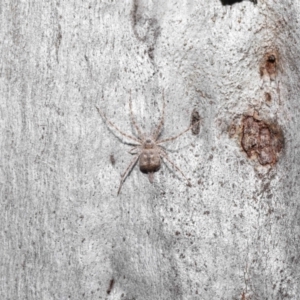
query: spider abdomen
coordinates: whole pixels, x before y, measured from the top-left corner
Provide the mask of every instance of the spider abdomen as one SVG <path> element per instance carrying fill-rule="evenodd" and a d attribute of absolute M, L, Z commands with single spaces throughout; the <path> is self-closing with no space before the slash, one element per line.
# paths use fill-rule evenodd
<path fill-rule="evenodd" d="M 151 148 L 153 149 L 143 149 L 140 155 L 139 161 L 139 165 L 141 172 L 146 173 L 150 173 L 155 172 L 159 170 L 161 165 L 159 149 L 155 148 Z"/>

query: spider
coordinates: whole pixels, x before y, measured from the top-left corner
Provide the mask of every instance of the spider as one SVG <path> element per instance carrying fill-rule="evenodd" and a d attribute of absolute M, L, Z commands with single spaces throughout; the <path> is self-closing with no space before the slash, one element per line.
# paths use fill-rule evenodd
<path fill-rule="evenodd" d="M 149 135 L 145 135 L 137 124 L 132 109 L 131 90 L 129 101 L 131 123 L 137 132 L 137 137 L 124 132 L 108 119 L 102 111 L 96 106 L 96 108 L 104 121 L 122 135 L 132 141 L 126 144 L 135 146 L 129 152 L 130 154 L 135 155 L 125 171 L 122 175 L 117 195 L 120 193 L 123 183 L 138 161 L 139 165 L 140 171 L 147 174 L 150 182 L 153 183 L 154 177 L 154 173 L 160 169 L 161 165 L 161 160 L 165 159 L 167 161 L 182 175 L 187 182 L 188 187 L 192 185 L 189 180 L 175 163 L 171 161 L 166 152 L 165 148 L 160 145 L 162 144 L 176 139 L 194 127 L 198 125 L 199 121 L 193 124 L 183 131 L 175 136 L 164 139 L 159 139 L 163 128 L 165 115 L 165 105 L 164 92 L 162 92 L 163 108 L 159 123 L 153 133 Z"/>

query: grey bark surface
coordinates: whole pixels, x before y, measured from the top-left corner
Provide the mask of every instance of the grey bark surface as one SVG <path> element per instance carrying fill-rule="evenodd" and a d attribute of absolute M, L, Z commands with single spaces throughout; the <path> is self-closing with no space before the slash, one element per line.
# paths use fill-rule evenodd
<path fill-rule="evenodd" d="M 219 0 L 177 1 L 15 1 L 3 0 L 0 4 L 1 21 L 0 58 L 0 204 L 0 299 L 120 299 L 124 300 L 249 299 L 300 299 L 300 208 L 299 159 L 300 155 L 299 114 L 300 1 L 258 0 L 257 4 L 247 1 L 225 6 Z M 144 132 L 149 134 L 158 121 L 162 110 L 162 90 L 166 99 L 166 115 L 162 138 L 175 135 L 189 126 L 192 110 L 196 109 L 202 118 L 199 135 L 187 134 L 166 145 L 171 158 L 191 180 L 193 186 L 188 188 L 178 173 L 165 165 L 155 175 L 153 184 L 135 167 L 125 182 L 118 198 L 117 193 L 120 177 L 131 161 L 130 146 L 121 142 L 97 113 L 97 105 L 115 125 L 132 134 L 128 101 L 132 90 L 133 111 Z M 252 116 L 276 124 L 283 130 L 285 144 L 276 164 L 261 165 L 257 159 L 249 158 L 241 146 L 241 129 L 244 116 Z M 271 75 L 261 67 L 268 52 L 277 53 L 278 64 L 276 74 Z"/>

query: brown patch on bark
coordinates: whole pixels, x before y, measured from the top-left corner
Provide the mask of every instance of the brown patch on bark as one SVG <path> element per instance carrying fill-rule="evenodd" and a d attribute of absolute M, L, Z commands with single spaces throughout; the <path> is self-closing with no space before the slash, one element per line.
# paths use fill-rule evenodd
<path fill-rule="evenodd" d="M 236 135 L 237 131 L 237 127 L 236 124 L 232 123 L 234 124 L 232 124 L 229 126 L 228 131 L 230 138 L 232 138 Z"/>
<path fill-rule="evenodd" d="M 260 75 L 263 77 L 268 76 L 271 80 L 275 80 L 278 70 L 278 54 L 274 51 L 275 52 L 270 52 L 265 54 L 262 62 L 260 68 Z"/>
<path fill-rule="evenodd" d="M 200 131 L 200 121 L 201 119 L 199 114 L 197 110 L 195 108 L 192 112 L 191 116 L 191 120 L 190 124 L 193 125 L 195 124 L 195 126 L 193 126 L 191 130 L 193 135 L 198 135 Z"/>
<path fill-rule="evenodd" d="M 270 104 L 272 100 L 271 94 L 266 92 L 265 95 L 265 100 L 267 104 Z"/>
<path fill-rule="evenodd" d="M 251 299 L 249 295 L 248 295 L 244 292 L 243 291 L 241 300 L 250 300 Z"/>
<path fill-rule="evenodd" d="M 278 159 L 278 156 L 282 149 L 284 145 L 284 140 L 282 131 L 277 124 L 269 124 L 263 121 L 256 119 L 251 116 L 246 116 L 242 122 L 242 137 L 241 144 L 243 149 L 247 154 L 248 158 L 257 158 L 258 162 L 262 165 L 272 165 L 276 163 Z"/>

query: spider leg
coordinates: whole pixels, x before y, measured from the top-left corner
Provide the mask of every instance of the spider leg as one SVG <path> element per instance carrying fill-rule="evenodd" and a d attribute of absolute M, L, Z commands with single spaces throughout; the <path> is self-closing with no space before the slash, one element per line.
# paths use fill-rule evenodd
<path fill-rule="evenodd" d="M 165 105 L 164 90 L 162 91 L 163 107 L 163 108 L 161 116 L 160 121 L 153 135 L 154 140 L 156 141 L 160 134 L 164 124 L 165 112 Z"/>
<path fill-rule="evenodd" d="M 119 195 L 121 188 L 126 178 L 132 170 L 137 162 L 139 158 L 139 155 L 135 156 L 133 160 L 132 160 L 123 174 L 121 178 L 120 185 L 118 190 L 117 195 Z"/>
<path fill-rule="evenodd" d="M 168 156 L 166 152 L 161 149 L 161 150 L 160 154 L 162 158 L 167 160 L 172 166 L 175 169 L 184 177 L 187 182 L 187 185 L 190 186 L 191 186 L 191 184 L 189 180 L 184 174 L 181 170 Z"/>
<path fill-rule="evenodd" d="M 126 133 L 121 130 L 107 118 L 103 112 L 97 107 L 96 108 L 98 111 L 101 117 L 113 128 L 121 134 L 129 139 L 130 139 L 136 142 L 138 144 L 132 144 L 135 145 L 139 145 L 141 144 L 139 139 L 136 138 Z"/>
<path fill-rule="evenodd" d="M 188 131 L 199 123 L 201 122 L 201 120 L 191 125 L 186 129 L 182 132 L 175 136 L 165 139 L 157 141 L 157 144 L 159 144 L 174 140 L 176 139 Z"/>
<path fill-rule="evenodd" d="M 136 122 L 136 121 L 133 114 L 132 106 L 131 91 L 130 89 L 130 96 L 129 100 L 130 112 L 131 121 L 136 130 L 137 130 L 139 138 L 142 139 L 143 137 L 144 136 Z"/>
<path fill-rule="evenodd" d="M 134 147 L 127 152 L 131 154 L 133 154 L 131 155 L 138 154 L 140 151 L 140 147 L 138 146 L 136 146 Z"/>

